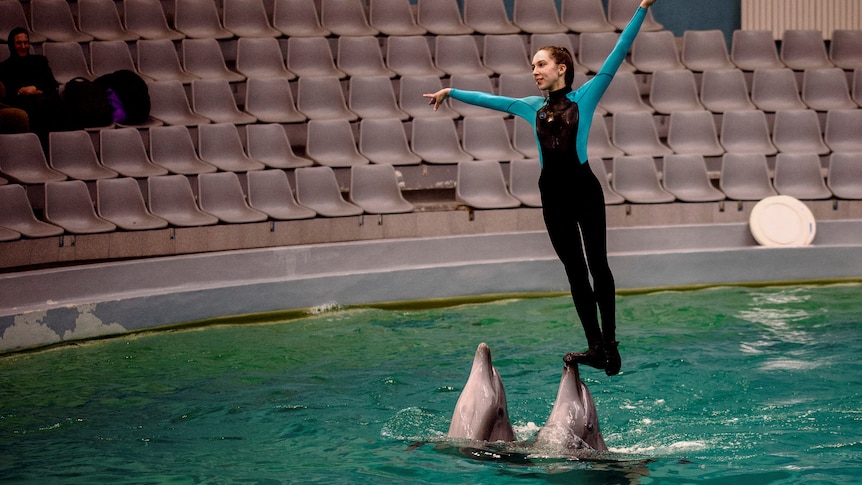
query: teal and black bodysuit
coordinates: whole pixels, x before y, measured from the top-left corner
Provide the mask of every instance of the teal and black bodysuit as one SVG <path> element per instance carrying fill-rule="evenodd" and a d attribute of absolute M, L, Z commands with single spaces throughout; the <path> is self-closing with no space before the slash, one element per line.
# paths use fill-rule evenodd
<path fill-rule="evenodd" d="M 630 48 L 647 12 L 645 8 L 639 8 L 620 36 L 618 42 L 596 75 L 574 91 L 569 87 L 550 93 L 547 98 L 536 96 L 513 98 L 478 92 L 450 89 L 450 96 L 460 101 L 508 113 L 525 119 L 534 127 L 542 168 L 539 184 L 543 206 L 543 215 L 552 244 L 565 267 L 576 309 L 590 345 L 615 341 L 615 287 L 607 256 L 605 204 L 601 186 L 587 163 L 587 142 L 594 111 Z M 598 321 L 597 308 L 601 318 L 601 329 Z"/>

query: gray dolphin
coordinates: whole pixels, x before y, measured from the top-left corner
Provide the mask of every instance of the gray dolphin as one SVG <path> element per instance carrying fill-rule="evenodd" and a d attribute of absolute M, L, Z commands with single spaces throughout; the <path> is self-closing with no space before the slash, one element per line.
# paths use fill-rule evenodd
<path fill-rule="evenodd" d="M 607 448 L 599 428 L 597 411 L 591 394 L 585 383 L 580 378 L 577 364 L 564 366 L 556 401 L 546 423 L 539 431 L 534 442 L 534 446 L 543 448 L 548 447 L 556 449 L 562 447 L 569 449 L 581 449 L 590 448 L 604 452 Z"/>
<path fill-rule="evenodd" d="M 469 377 L 456 404 L 447 437 L 454 438 L 494 442 L 499 441 L 514 442 L 514 433 L 509 418 L 505 390 L 501 379 L 491 360 L 490 349 L 485 343 L 481 343 L 477 348 Z"/>

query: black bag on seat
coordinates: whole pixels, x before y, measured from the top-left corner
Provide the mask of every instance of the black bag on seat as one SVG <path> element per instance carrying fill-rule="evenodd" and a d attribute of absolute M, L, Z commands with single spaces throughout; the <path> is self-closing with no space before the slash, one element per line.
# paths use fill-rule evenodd
<path fill-rule="evenodd" d="M 106 89 L 83 77 L 76 77 L 66 83 L 62 93 L 62 97 L 68 113 L 71 128 L 78 129 L 107 126 L 113 124 L 113 108 L 108 99 Z"/>
<path fill-rule="evenodd" d="M 120 99 L 125 116 L 114 121 L 125 124 L 141 124 L 147 121 L 151 107 L 151 102 L 146 82 L 137 74 L 129 70 L 120 70 L 100 76 L 94 82 L 105 90 L 110 89 Z"/>

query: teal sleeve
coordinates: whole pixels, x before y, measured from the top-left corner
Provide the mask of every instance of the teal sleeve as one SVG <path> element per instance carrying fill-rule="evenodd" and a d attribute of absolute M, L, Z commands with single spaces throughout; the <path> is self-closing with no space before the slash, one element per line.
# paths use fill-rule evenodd
<path fill-rule="evenodd" d="M 544 101 L 542 97 L 538 96 L 534 96 L 525 98 L 514 98 L 475 91 L 469 91 L 452 88 L 450 91 L 450 97 L 459 101 L 478 106 L 510 114 L 524 118 L 534 126 L 535 124 L 535 114 Z"/>
<path fill-rule="evenodd" d="M 648 10 L 640 6 L 631 20 L 620 35 L 616 45 L 605 61 L 597 74 L 574 92 L 570 93 L 570 99 L 577 103 L 579 108 L 579 124 L 576 145 L 579 158 L 582 163 L 587 163 L 587 142 L 594 112 L 601 98 L 606 91 L 618 69 L 622 64 L 638 33 Z"/>

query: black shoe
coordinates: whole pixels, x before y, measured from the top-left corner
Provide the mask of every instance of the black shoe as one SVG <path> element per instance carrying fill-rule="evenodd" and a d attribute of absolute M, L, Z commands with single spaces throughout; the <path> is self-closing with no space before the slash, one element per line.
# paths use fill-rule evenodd
<path fill-rule="evenodd" d="M 621 366 L 621 359 L 618 350 L 618 341 L 608 342 L 605 346 L 606 360 L 605 374 L 609 376 L 615 375 L 619 373 Z"/>
<path fill-rule="evenodd" d="M 599 369 L 605 369 L 607 362 L 607 358 L 604 347 L 604 346 L 600 344 L 595 346 L 591 346 L 587 351 L 578 353 L 572 352 L 566 354 L 563 359 L 566 365 L 582 364 Z"/>

